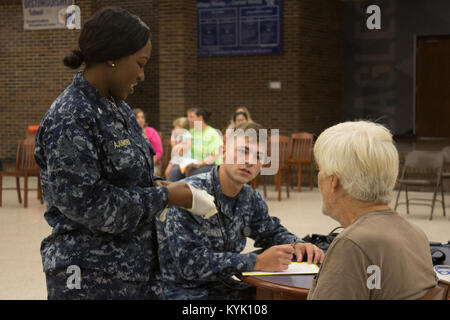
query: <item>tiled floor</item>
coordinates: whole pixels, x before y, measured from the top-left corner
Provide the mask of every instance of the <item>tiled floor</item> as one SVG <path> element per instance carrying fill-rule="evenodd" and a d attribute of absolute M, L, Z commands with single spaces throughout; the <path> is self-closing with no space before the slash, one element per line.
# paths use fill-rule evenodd
<path fill-rule="evenodd" d="M 18 203 L 16 191 L 10 190 L 3 192 L 3 205 L 0 210 L 0 299 L 46 299 L 46 293 L 45 280 L 39 250 L 42 239 L 52 231 L 43 218 L 44 206 L 37 200 L 35 191 L 29 193 L 29 206 L 26 210 Z M 317 189 L 311 191 L 307 188 L 303 188 L 301 194 L 295 191 L 291 192 L 291 197 L 288 201 L 284 192 L 282 201 L 278 203 L 273 186 L 269 186 L 268 203 L 271 214 L 280 218 L 283 225 L 301 237 L 313 233 L 326 234 L 339 224 L 321 213 L 321 202 L 320 195 Z M 433 220 L 428 220 L 430 208 L 425 206 L 413 206 L 407 220 L 417 225 L 426 233 L 430 241 L 437 241 L 442 242 L 450 240 L 450 206 L 447 206 L 447 217 L 442 217 L 442 207 L 437 203 Z M 15 186 L 14 179 L 5 177 L 4 184 L 8 187 Z M 402 216 L 406 216 L 406 208 L 402 205 L 398 210 Z M 446 194 L 446 203 L 450 205 L 450 193 Z M 420 193 L 419 197 L 431 197 L 431 194 Z M 249 241 L 246 250 L 252 250 L 252 241 Z M 35 186 L 37 180 L 31 180 L 30 185 Z M 412 193 L 412 197 L 418 197 L 417 193 Z"/>

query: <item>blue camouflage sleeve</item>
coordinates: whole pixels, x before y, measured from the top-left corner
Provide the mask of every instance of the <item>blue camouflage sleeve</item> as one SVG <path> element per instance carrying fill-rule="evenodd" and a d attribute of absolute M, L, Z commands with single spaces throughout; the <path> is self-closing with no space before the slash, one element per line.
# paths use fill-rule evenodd
<path fill-rule="evenodd" d="M 252 205 L 253 211 L 250 222 L 252 231 L 250 237 L 255 240 L 254 246 L 266 249 L 274 245 L 289 244 L 295 239 L 300 242 L 302 242 L 297 236 L 289 232 L 285 227 L 281 225 L 280 220 L 276 217 L 270 216 L 268 212 L 268 207 L 260 193 L 255 191 Z"/>
<path fill-rule="evenodd" d="M 133 232 L 139 225 L 163 210 L 168 200 L 168 191 L 166 187 L 135 187 L 123 188 L 112 184 L 101 176 L 102 168 L 87 117 L 83 119 L 76 119 L 70 117 L 65 119 L 66 123 L 59 126 L 59 132 L 55 131 L 49 139 L 53 141 L 47 163 L 49 175 L 50 205 L 56 206 L 66 217 L 84 226 L 94 232 L 101 232 L 115 234 Z"/>
<path fill-rule="evenodd" d="M 218 281 L 226 279 L 236 274 L 246 271 L 252 271 L 256 261 L 256 254 L 252 253 L 243 254 L 231 252 L 216 252 L 211 249 L 211 244 L 202 225 L 200 218 L 195 218 L 188 212 L 177 207 L 173 207 L 168 211 L 166 220 L 164 225 L 164 229 L 168 246 L 166 254 L 170 254 L 174 262 L 174 266 L 181 277 L 186 280 L 190 281 L 195 280 Z"/>

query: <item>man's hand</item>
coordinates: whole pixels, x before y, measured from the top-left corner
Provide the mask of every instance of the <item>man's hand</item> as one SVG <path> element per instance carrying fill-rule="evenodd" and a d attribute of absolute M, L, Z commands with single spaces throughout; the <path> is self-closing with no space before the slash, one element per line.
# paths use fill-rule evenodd
<path fill-rule="evenodd" d="M 307 262 L 311 264 L 312 263 L 317 264 L 318 262 L 323 263 L 323 262 L 325 255 L 324 253 L 321 249 L 314 245 L 310 243 L 296 243 L 294 248 L 296 257 L 298 262 L 302 262 L 304 254 L 306 253 L 307 257 Z"/>
<path fill-rule="evenodd" d="M 286 270 L 291 262 L 294 252 L 294 248 L 290 244 L 281 245 L 273 246 L 266 250 L 258 256 L 253 270 L 257 271 L 274 272 Z"/>

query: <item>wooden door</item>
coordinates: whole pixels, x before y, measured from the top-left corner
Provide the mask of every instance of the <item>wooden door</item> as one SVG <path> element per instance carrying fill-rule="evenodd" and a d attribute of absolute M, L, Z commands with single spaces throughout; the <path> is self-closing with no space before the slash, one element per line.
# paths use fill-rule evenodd
<path fill-rule="evenodd" d="M 450 137 L 450 35 L 445 37 L 427 38 L 418 38 L 417 44 L 416 73 L 416 137 Z"/>

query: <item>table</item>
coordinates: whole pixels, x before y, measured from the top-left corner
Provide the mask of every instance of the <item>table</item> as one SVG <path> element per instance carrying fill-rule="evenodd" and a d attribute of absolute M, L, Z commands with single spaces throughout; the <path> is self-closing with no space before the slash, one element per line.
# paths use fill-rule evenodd
<path fill-rule="evenodd" d="M 240 279 L 245 282 L 256 287 L 256 300 L 306 300 L 310 289 L 312 286 L 312 282 L 315 275 L 267 275 L 263 276 L 239 276 Z M 440 264 L 450 264 L 450 246 L 431 242 L 430 244 L 430 248 L 438 248 L 446 254 L 446 260 Z"/>
<path fill-rule="evenodd" d="M 312 286 L 312 282 L 315 275 L 266 275 L 264 276 L 239 276 L 240 279 L 245 282 L 256 287 L 256 300 L 306 300 L 310 289 Z"/>

